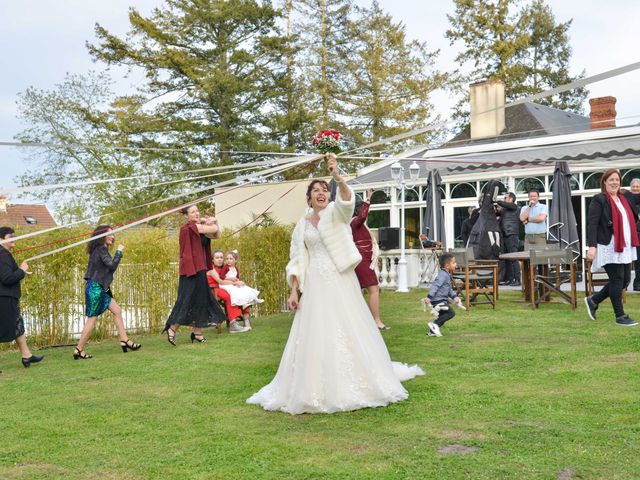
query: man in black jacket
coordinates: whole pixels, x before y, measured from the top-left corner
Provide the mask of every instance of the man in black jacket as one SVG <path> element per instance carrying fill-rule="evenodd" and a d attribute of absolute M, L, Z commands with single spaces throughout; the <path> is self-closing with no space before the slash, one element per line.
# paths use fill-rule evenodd
<path fill-rule="evenodd" d="M 21 294 L 20 283 L 28 271 L 28 264 L 23 261 L 19 268 L 11 252 L 15 245 L 14 237 L 16 232 L 10 227 L 0 227 L 0 239 L 2 243 L 0 247 L 0 342 L 10 342 L 15 340 L 22 355 L 22 364 L 27 369 L 31 364 L 40 362 L 44 357 L 32 355 L 26 341 L 24 324 L 19 307 L 19 301 Z"/>
<path fill-rule="evenodd" d="M 510 253 L 518 251 L 519 243 L 520 213 L 520 208 L 515 202 L 516 196 L 513 192 L 509 192 L 504 195 L 504 200 L 499 200 L 496 202 L 498 206 L 499 222 L 503 235 L 504 253 Z M 500 283 L 507 285 L 520 286 L 520 269 L 518 261 L 500 261 L 500 277 L 503 281 Z"/>

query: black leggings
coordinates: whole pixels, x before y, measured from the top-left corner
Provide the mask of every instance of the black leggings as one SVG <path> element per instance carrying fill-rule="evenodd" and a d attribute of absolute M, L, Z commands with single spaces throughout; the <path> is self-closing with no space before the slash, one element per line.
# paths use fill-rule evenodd
<path fill-rule="evenodd" d="M 622 293 L 628 286 L 630 282 L 631 268 L 631 264 L 610 264 L 604 265 L 604 270 L 606 271 L 609 281 L 602 289 L 591 297 L 597 305 L 609 297 L 611 301 L 616 317 L 617 318 L 624 316 L 625 314 L 622 302 Z"/>

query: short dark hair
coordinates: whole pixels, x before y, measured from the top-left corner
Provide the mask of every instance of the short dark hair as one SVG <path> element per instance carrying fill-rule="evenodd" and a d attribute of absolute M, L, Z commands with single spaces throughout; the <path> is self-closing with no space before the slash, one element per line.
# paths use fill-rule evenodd
<path fill-rule="evenodd" d="M 443 268 L 453 260 L 455 260 L 455 258 L 454 254 L 450 253 L 444 253 L 440 255 L 439 262 L 440 267 Z"/>
<path fill-rule="evenodd" d="M 536 188 L 533 188 L 528 191 L 528 194 L 533 193 L 539 194 L 538 195 L 538 196 L 540 195 L 540 191 Z"/>
<path fill-rule="evenodd" d="M 324 186 L 328 192 L 330 189 L 329 183 L 324 180 L 318 179 L 314 179 L 309 184 L 306 192 L 307 204 L 309 204 L 311 197 L 311 193 L 313 189 L 316 184 L 320 184 Z"/>
<path fill-rule="evenodd" d="M 12 228 L 8 226 L 2 226 L 4 227 L 0 227 L 0 239 L 4 239 L 7 235 L 16 233 L 14 232 L 16 231 Z"/>
<path fill-rule="evenodd" d="M 512 201 L 513 202 L 517 201 L 516 200 L 516 196 L 515 193 L 511 192 L 507 192 L 505 195 L 509 197 Z"/>
<path fill-rule="evenodd" d="M 100 238 L 95 238 L 111 229 L 111 225 L 103 224 L 97 226 L 94 230 L 91 235 L 92 239 L 87 243 L 87 253 L 90 254 L 97 248 L 105 244 L 105 236 L 99 237 Z"/>

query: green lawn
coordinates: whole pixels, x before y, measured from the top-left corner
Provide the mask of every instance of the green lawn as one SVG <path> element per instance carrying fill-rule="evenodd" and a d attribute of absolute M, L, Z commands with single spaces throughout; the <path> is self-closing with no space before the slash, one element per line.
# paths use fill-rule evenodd
<path fill-rule="evenodd" d="M 293 316 L 283 315 L 257 320 L 254 331 L 238 336 L 208 332 L 208 344 L 190 344 L 186 328 L 179 333 L 177 349 L 170 347 L 161 335 L 135 338 L 145 345 L 139 352 L 121 353 L 116 340 L 88 346 L 94 358 L 88 361 L 73 361 L 71 348 L 45 349 L 46 361 L 27 370 L 20 365 L 17 351 L 0 352 L 0 432 L 0 479 L 165 479 L 310 478 L 557 479 L 636 479 L 640 477 L 640 327 L 624 328 L 615 326 L 610 305 L 602 306 L 597 323 L 586 319 L 582 302 L 575 313 L 566 305 L 544 305 L 534 312 L 521 304 L 509 302 L 516 294 L 504 295 L 496 312 L 483 305 L 459 314 L 443 328 L 443 338 L 430 338 L 425 335 L 426 318 L 418 302 L 422 292 L 382 294 L 383 320 L 393 328 L 384 334 L 393 359 L 421 364 L 427 375 L 404 383 L 411 395 L 407 401 L 384 408 L 337 414 L 292 416 L 245 404 L 245 399 L 274 376 Z M 627 312 L 640 318 L 640 295 L 629 295 Z M 455 445 L 471 447 L 471 451 L 447 453 Z"/>

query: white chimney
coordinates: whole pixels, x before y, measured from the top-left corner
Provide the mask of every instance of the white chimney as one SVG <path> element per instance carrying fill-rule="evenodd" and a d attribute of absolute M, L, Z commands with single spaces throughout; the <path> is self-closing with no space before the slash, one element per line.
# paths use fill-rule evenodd
<path fill-rule="evenodd" d="M 493 80 L 475 83 L 470 85 L 470 133 L 471 139 L 476 139 L 486 137 L 494 137 L 500 135 L 505 128 L 505 88 L 504 83 L 498 80 Z"/>
<path fill-rule="evenodd" d="M 2 214 L 7 213 L 8 199 L 8 198 L 3 195 L 0 195 L 0 214 Z"/>

